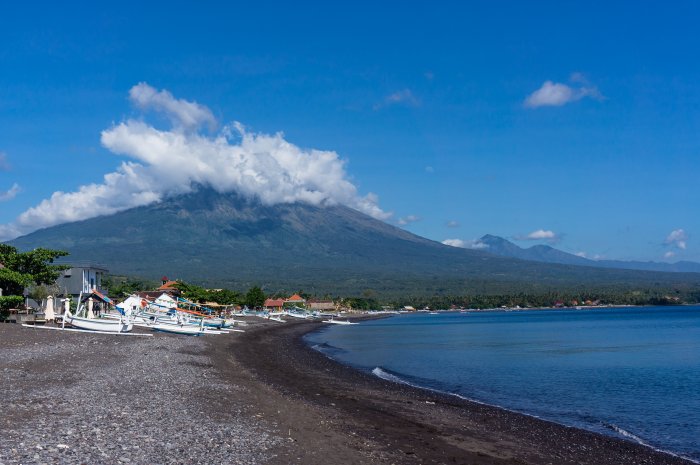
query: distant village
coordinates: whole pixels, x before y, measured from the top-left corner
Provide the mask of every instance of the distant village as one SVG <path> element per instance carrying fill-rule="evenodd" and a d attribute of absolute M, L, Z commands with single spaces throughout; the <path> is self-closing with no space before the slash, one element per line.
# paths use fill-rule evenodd
<path fill-rule="evenodd" d="M 223 316 L 231 315 L 237 312 L 251 310 L 275 313 L 291 310 L 328 313 L 350 312 L 371 310 L 378 311 L 399 311 L 403 312 L 430 311 L 436 308 L 454 311 L 458 310 L 493 309 L 518 310 L 532 308 L 584 308 L 614 305 L 645 305 L 648 301 L 611 302 L 596 298 L 568 298 L 555 295 L 536 296 L 539 301 L 531 296 L 476 296 L 460 305 L 438 298 L 429 301 L 405 302 L 392 305 L 382 305 L 374 299 L 352 298 L 321 299 L 296 293 L 286 296 L 265 296 L 261 289 L 257 288 L 259 298 L 253 302 L 219 302 L 201 297 L 233 292 L 222 289 L 199 289 L 206 292 L 194 298 L 187 290 L 198 287 L 163 276 L 158 287 L 147 289 L 133 289 L 127 294 L 123 292 L 111 295 L 113 301 L 118 303 L 128 298 L 140 299 L 166 306 L 175 306 L 179 298 L 191 299 L 213 313 Z M 28 322 L 41 319 L 41 315 L 49 302 L 59 309 L 75 307 L 81 295 L 87 295 L 94 291 L 108 296 L 111 290 L 102 285 L 107 281 L 108 271 L 105 267 L 89 263 L 73 263 L 58 276 L 55 284 L 46 287 L 44 293 L 25 290 L 23 306 L 13 309 L 4 317 L 5 321 Z M 664 295 L 650 304 L 665 305 L 682 303 L 677 296 Z M 245 296 L 240 295 L 239 301 L 245 300 Z"/>
<path fill-rule="evenodd" d="M 97 294 L 107 296 L 110 290 L 103 285 L 108 272 L 105 267 L 89 263 L 75 263 L 61 273 L 53 286 L 46 286 L 51 289 L 44 293 L 48 295 L 31 295 L 34 294 L 25 290 L 25 302 L 23 308 L 13 309 L 6 320 L 20 322 L 36 321 L 36 314 L 42 314 L 50 299 L 57 309 L 75 307 L 81 295 Z M 262 310 L 268 312 L 279 312 L 290 309 L 318 312 L 329 312 L 352 311 L 352 308 L 343 307 L 341 303 L 328 299 L 305 298 L 296 293 L 284 298 L 266 298 L 249 310 Z M 175 307 L 179 298 L 184 297 L 183 285 L 181 281 L 170 280 L 167 276 L 163 276 L 159 286 L 154 289 L 144 290 L 136 290 L 130 295 L 112 296 L 111 300 L 117 303 L 126 300 L 146 301 L 169 307 Z M 249 308 L 244 304 L 224 304 L 213 301 L 200 301 L 201 306 L 219 315 L 229 315 Z M 211 293 L 219 293 L 222 289 L 206 289 Z"/>

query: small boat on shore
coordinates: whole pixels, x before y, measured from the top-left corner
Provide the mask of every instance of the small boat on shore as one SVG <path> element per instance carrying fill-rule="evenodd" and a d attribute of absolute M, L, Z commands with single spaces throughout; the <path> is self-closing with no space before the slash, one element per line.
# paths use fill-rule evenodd
<path fill-rule="evenodd" d="M 342 325 L 356 325 L 360 323 L 355 322 L 351 322 L 348 320 L 343 321 L 341 320 L 329 319 L 331 320 L 324 320 L 323 323 L 335 324 Z"/>
<path fill-rule="evenodd" d="M 153 322 L 149 324 L 149 328 L 155 331 L 192 336 L 198 336 L 209 333 L 212 334 L 222 334 L 221 331 L 212 330 L 206 327 L 202 319 L 199 320 L 199 325 L 189 321 L 186 315 L 178 314 L 175 315 L 175 321 L 169 319 L 166 321 L 159 321 L 158 317 L 155 318 Z"/>
<path fill-rule="evenodd" d="M 68 324 L 76 328 L 86 330 L 101 332 L 119 333 L 124 332 L 132 331 L 133 325 L 128 319 L 122 317 L 118 319 L 96 318 L 88 318 L 78 317 L 72 314 L 70 310 L 66 310 L 63 319 L 63 325 Z"/>
<path fill-rule="evenodd" d="M 168 333 L 175 334 L 187 335 L 192 336 L 199 336 L 207 333 L 204 328 L 185 325 L 170 324 L 164 323 L 156 323 L 149 326 L 149 328 L 155 331 Z M 217 330 L 211 333 L 214 334 L 221 334 Z"/>
<path fill-rule="evenodd" d="M 97 332 L 120 333 L 128 332 L 132 330 L 133 324 L 128 314 L 120 312 L 118 316 L 114 314 L 114 318 L 95 318 L 93 311 L 93 298 L 109 306 L 114 306 L 113 302 L 106 296 L 94 290 L 84 297 L 82 293 L 80 293 L 77 314 L 82 314 L 85 316 L 78 316 L 73 314 L 67 307 L 62 320 L 62 329 L 67 324 L 78 329 L 93 331 Z"/>

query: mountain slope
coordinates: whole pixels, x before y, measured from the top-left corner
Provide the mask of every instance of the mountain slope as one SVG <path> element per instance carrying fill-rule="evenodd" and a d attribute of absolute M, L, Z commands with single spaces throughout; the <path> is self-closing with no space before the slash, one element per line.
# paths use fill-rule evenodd
<path fill-rule="evenodd" d="M 565 264 L 570 265 L 595 266 L 595 262 L 556 249 L 546 245 L 536 245 L 526 249 L 522 248 L 503 238 L 491 235 L 485 235 L 479 241 L 484 244 L 488 245 L 487 251 L 496 255 L 540 262 Z"/>
<path fill-rule="evenodd" d="M 358 293 L 368 289 L 378 293 L 442 294 L 493 293 L 520 291 L 536 292 L 553 288 L 589 286 L 608 287 L 640 285 L 655 287 L 700 282 L 700 275 L 661 275 L 653 273 L 607 270 L 530 262 L 497 256 L 486 252 L 450 247 L 415 235 L 340 205 L 320 207 L 304 204 L 287 204 L 268 206 L 231 194 L 220 194 L 208 189 L 115 214 L 49 228 L 12 240 L 11 244 L 23 249 L 41 246 L 66 250 L 71 253 L 70 260 L 86 260 L 105 264 L 112 273 L 155 278 L 166 275 L 208 285 L 240 288 L 259 283 L 270 291 L 303 289 L 315 293 Z"/>
<path fill-rule="evenodd" d="M 565 252 L 559 250 L 547 245 L 537 245 L 527 248 L 522 248 L 503 238 L 487 234 L 478 241 L 488 245 L 487 251 L 493 254 L 501 256 L 541 262 L 605 268 L 666 272 L 700 272 L 700 263 L 685 261 L 670 263 L 631 261 L 613 260 L 592 260 Z"/>

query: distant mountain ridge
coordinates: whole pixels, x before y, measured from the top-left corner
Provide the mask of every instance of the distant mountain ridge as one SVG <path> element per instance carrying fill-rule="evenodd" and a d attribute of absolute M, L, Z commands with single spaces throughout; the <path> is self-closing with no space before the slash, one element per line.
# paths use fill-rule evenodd
<path fill-rule="evenodd" d="M 163 275 L 213 287 L 244 289 L 254 284 L 262 285 L 269 293 L 304 291 L 319 295 L 435 295 L 502 294 L 512 292 L 538 293 L 554 289 L 589 287 L 612 289 L 636 286 L 667 288 L 671 286 L 700 286 L 700 274 L 681 275 L 597 268 L 518 260 L 481 251 L 452 247 L 416 235 L 341 205 L 317 206 L 302 203 L 269 205 L 231 193 L 222 194 L 210 189 L 202 188 L 196 192 L 114 214 L 47 228 L 13 240 L 9 243 L 23 250 L 42 246 L 70 251 L 69 260 L 100 262 L 113 273 L 157 279 Z"/>
<path fill-rule="evenodd" d="M 488 234 L 478 240 L 488 246 L 485 250 L 496 255 L 546 263 L 554 263 L 581 266 L 621 269 L 666 272 L 700 272 L 700 263 L 688 261 L 681 261 L 674 263 L 610 260 L 592 260 L 562 251 L 547 245 L 537 245 L 527 248 L 523 248 L 501 237 Z"/>

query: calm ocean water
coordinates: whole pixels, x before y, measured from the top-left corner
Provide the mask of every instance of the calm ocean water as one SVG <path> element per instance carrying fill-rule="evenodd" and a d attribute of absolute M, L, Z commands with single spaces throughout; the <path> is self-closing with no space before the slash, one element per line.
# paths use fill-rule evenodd
<path fill-rule="evenodd" d="M 700 461 L 700 307 L 660 307 L 652 308 L 451 313 L 401 315 L 351 326 L 332 325 L 306 337 L 308 343 L 337 360 L 382 377 L 455 394 L 471 399 L 534 415 L 546 419 L 636 441 Z"/>

